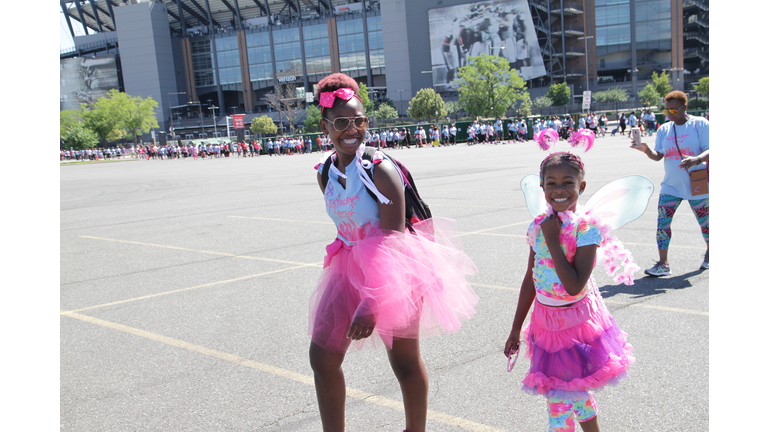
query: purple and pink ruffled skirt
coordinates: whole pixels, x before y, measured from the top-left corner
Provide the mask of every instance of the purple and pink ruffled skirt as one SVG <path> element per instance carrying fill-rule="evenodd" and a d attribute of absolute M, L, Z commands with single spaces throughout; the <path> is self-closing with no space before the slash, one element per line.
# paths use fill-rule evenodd
<path fill-rule="evenodd" d="M 462 250 L 453 219 L 431 218 L 414 225 L 415 233 L 375 229 L 353 246 L 348 246 L 338 239 L 326 248 L 328 253 L 323 273 L 310 301 L 309 332 L 314 343 L 329 351 L 344 352 L 352 342 L 346 336 L 355 314 L 372 316 L 376 319 L 374 332 L 391 350 L 393 338 L 416 338 L 459 330 L 463 321 L 473 316 L 479 299 L 465 278 L 478 272 L 472 261 Z M 376 337 L 371 337 L 355 342 L 357 349 L 367 345 L 377 345 Z"/>
<path fill-rule="evenodd" d="M 523 390 L 529 393 L 567 398 L 571 395 L 582 395 L 587 391 L 597 390 L 607 385 L 615 385 L 628 374 L 627 369 L 636 360 L 632 355 L 632 346 L 626 342 L 627 335 L 619 328 L 599 294 L 590 290 L 587 296 L 569 307 L 553 307 L 544 305 L 536 301 L 529 325 L 523 330 L 522 338 L 528 343 L 526 353 L 531 361 L 531 366 L 523 381 Z"/>

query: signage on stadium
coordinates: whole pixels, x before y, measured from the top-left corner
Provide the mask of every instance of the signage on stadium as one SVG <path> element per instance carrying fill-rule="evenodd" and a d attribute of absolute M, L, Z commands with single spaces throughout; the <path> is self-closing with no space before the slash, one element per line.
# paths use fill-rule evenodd
<path fill-rule="evenodd" d="M 297 80 L 297 76 L 293 75 L 289 76 L 286 76 L 278 77 L 278 82 L 282 83 L 287 82 L 292 82 Z"/>

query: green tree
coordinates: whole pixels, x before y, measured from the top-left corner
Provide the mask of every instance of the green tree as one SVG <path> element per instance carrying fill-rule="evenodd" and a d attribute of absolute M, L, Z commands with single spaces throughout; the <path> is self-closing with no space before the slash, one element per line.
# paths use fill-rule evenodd
<path fill-rule="evenodd" d="M 657 92 L 655 87 L 652 83 L 648 82 L 645 88 L 638 93 L 638 97 L 639 97 L 644 106 L 650 105 L 658 102 L 661 97 L 659 93 Z"/>
<path fill-rule="evenodd" d="M 460 68 L 458 72 L 458 78 L 454 82 L 458 85 L 459 99 L 459 104 L 466 109 L 471 116 L 492 117 L 502 117 L 507 109 L 518 101 L 523 99 L 527 93 L 525 83 L 515 69 L 511 69 L 508 61 L 502 57 L 482 54 L 478 56 L 468 58 L 467 65 Z"/>
<path fill-rule="evenodd" d="M 571 93 L 570 89 L 566 83 L 560 83 L 551 85 L 546 95 L 552 102 L 552 106 L 564 106 L 569 104 L 571 97 Z"/>
<path fill-rule="evenodd" d="M 138 142 L 138 136 L 151 130 L 159 127 L 154 111 L 159 104 L 150 96 L 143 98 L 139 96 L 132 97 L 124 93 L 119 93 L 119 98 L 114 96 L 119 107 L 120 119 L 119 126 L 131 134 L 134 138 L 134 142 Z"/>
<path fill-rule="evenodd" d="M 446 112 L 448 116 L 454 116 L 454 115 L 458 116 L 458 114 L 462 109 L 462 108 L 461 104 L 457 101 L 446 101 L 445 104 Z"/>
<path fill-rule="evenodd" d="M 134 102 L 124 93 L 122 93 L 115 89 L 111 89 L 106 95 L 100 98 L 90 105 L 90 107 L 85 104 L 81 104 L 81 115 L 84 126 L 96 133 L 99 138 L 100 143 L 104 144 L 108 141 L 114 141 L 122 138 L 126 135 L 123 129 L 123 112 Z"/>
<path fill-rule="evenodd" d="M 251 124 L 250 129 L 254 134 L 273 134 L 277 132 L 277 127 L 272 119 L 268 116 L 265 115 L 260 117 L 254 118 Z"/>
<path fill-rule="evenodd" d="M 375 117 L 379 119 L 389 119 L 398 118 L 398 114 L 396 109 L 387 104 L 381 104 L 379 108 L 375 112 Z"/>
<path fill-rule="evenodd" d="M 60 137 L 63 138 L 71 127 L 82 124 L 81 111 L 71 110 L 60 111 Z"/>
<path fill-rule="evenodd" d="M 553 105 L 552 100 L 546 96 L 541 96 L 536 98 L 533 102 L 533 106 L 540 109 L 542 111 L 540 112 L 543 116 L 543 109 Z"/>
<path fill-rule="evenodd" d="M 661 97 L 665 97 L 668 93 L 672 91 L 672 84 L 671 86 L 668 73 L 665 71 L 660 74 L 653 72 L 652 76 L 653 86 L 656 92 Z"/>
<path fill-rule="evenodd" d="M 708 96 L 709 90 L 709 77 L 705 77 L 700 79 L 698 84 L 694 86 L 695 91 L 699 94 L 704 96 Z"/>
<path fill-rule="evenodd" d="M 99 141 L 98 135 L 94 132 L 81 124 L 77 124 L 68 128 L 62 137 L 66 145 L 79 150 L 94 147 Z"/>
<path fill-rule="evenodd" d="M 520 116 L 531 116 L 532 114 L 531 109 L 534 103 L 531 101 L 529 93 L 526 92 L 521 100 L 515 102 L 510 108 L 516 110 Z"/>
<path fill-rule="evenodd" d="M 628 92 L 622 88 L 616 87 L 603 91 L 594 93 L 592 96 L 593 100 L 597 103 L 616 103 L 615 107 L 618 108 L 618 103 L 627 101 L 629 98 Z"/>
<path fill-rule="evenodd" d="M 371 116 L 375 110 L 374 103 L 370 99 L 368 91 L 366 84 L 359 84 L 359 89 L 357 93 L 360 98 L 362 102 L 367 116 Z"/>
<path fill-rule="evenodd" d="M 305 128 L 305 132 L 316 132 L 320 130 L 319 122 L 321 121 L 321 111 L 319 107 L 315 105 L 309 105 L 306 109 L 307 113 L 307 117 L 304 121 Z"/>
<path fill-rule="evenodd" d="M 437 94 L 433 88 L 423 88 L 417 92 L 416 96 L 410 101 L 407 112 L 410 117 L 416 119 L 443 117 L 446 115 L 445 106 L 444 102 L 439 94 Z M 435 117 L 436 106 L 438 113 Z"/>

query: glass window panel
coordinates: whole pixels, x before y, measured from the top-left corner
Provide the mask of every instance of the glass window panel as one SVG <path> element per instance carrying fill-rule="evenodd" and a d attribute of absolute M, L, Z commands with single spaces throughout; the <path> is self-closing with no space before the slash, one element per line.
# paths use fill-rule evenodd
<path fill-rule="evenodd" d="M 371 16 L 367 18 L 368 31 L 371 32 L 369 31 L 381 30 L 381 17 L 379 16 Z"/>
<path fill-rule="evenodd" d="M 288 29 L 273 31 L 274 44 L 282 43 L 300 41 L 299 28 L 290 28 Z"/>
<path fill-rule="evenodd" d="M 627 4 L 631 1 L 627 0 L 595 0 L 595 6 L 602 6 L 618 4 Z"/>
<path fill-rule="evenodd" d="M 599 27 L 596 28 L 596 46 L 602 46 L 626 43 L 630 43 L 630 26 L 627 24 L 622 25 Z"/>
<path fill-rule="evenodd" d="M 195 55 L 192 55 L 192 60 L 193 70 L 210 69 L 213 67 L 212 58 L 212 54 L 199 54 Z"/>
<path fill-rule="evenodd" d="M 248 47 L 255 47 L 260 46 L 269 45 L 269 35 L 267 31 L 262 33 L 252 33 L 246 35 L 246 43 Z"/>
<path fill-rule="evenodd" d="M 213 71 L 205 71 L 201 72 L 194 72 L 195 82 L 195 86 L 205 86 L 214 85 L 214 78 Z"/>
<path fill-rule="evenodd" d="M 224 38 L 216 38 L 216 44 L 217 50 L 234 50 L 238 49 L 237 44 L 237 37 L 226 37 Z"/>
<path fill-rule="evenodd" d="M 210 44 L 210 40 L 201 40 L 197 41 L 191 41 L 191 53 L 193 54 L 211 52 Z"/>
<path fill-rule="evenodd" d="M 271 62 L 271 54 L 269 46 L 261 46 L 263 47 L 248 48 L 248 60 L 250 64 L 260 63 L 265 62 Z"/>

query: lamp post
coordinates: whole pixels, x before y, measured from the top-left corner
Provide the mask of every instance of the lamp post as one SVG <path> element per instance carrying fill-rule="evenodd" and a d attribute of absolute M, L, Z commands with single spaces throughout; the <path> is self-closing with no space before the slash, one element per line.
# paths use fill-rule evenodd
<path fill-rule="evenodd" d="M 438 114 L 439 114 L 437 106 L 437 94 L 436 90 L 434 86 L 434 74 L 432 70 L 428 71 L 421 71 L 422 74 L 432 74 L 433 76 L 433 88 L 435 95 L 435 106 L 436 124 L 438 121 Z"/>
<path fill-rule="evenodd" d="M 632 85 L 634 96 L 635 97 L 637 97 L 637 92 L 638 94 L 637 88 L 637 84 L 636 73 L 640 70 L 636 68 L 630 68 L 632 69 L 627 69 L 627 72 L 631 74 Z"/>
<path fill-rule="evenodd" d="M 175 137 L 175 132 L 173 126 L 173 114 L 172 107 L 169 107 L 170 119 L 170 130 L 173 140 Z M 178 95 L 182 94 L 186 95 L 186 92 L 168 92 L 169 104 L 170 102 L 170 96 L 171 94 Z M 179 102 L 177 97 L 177 106 Z"/>
<path fill-rule="evenodd" d="M 666 68 L 668 69 L 663 69 L 663 71 L 677 72 L 677 74 L 676 81 L 679 82 L 680 80 L 679 76 L 679 72 L 683 71 L 685 69 L 681 68 Z M 679 86 L 677 86 L 673 85 L 673 89 L 678 90 L 679 90 Z M 664 95 L 663 95 L 661 96 L 666 96 Z"/>
<path fill-rule="evenodd" d="M 398 91 L 400 98 L 400 109 L 401 113 L 403 111 L 402 102 L 402 92 L 406 91 L 404 89 L 396 90 L 397 93 Z"/>
<path fill-rule="evenodd" d="M 215 110 L 219 107 L 213 106 L 209 106 L 208 108 L 209 110 L 213 110 L 212 117 L 213 115 L 214 129 L 214 135 L 218 134 L 217 133 L 216 125 L 216 121 Z"/>
<path fill-rule="evenodd" d="M 205 136 L 203 117 L 202 113 L 201 104 L 199 100 L 195 102 L 190 102 L 187 104 L 193 105 L 197 105 L 198 107 L 198 112 L 200 117 L 202 134 L 202 137 L 204 140 Z"/>
<path fill-rule="evenodd" d="M 586 36 L 582 37 L 579 37 L 578 40 L 585 40 L 585 45 L 586 67 L 586 90 L 589 91 L 589 83 L 590 79 L 589 70 L 589 65 L 588 44 L 587 40 L 592 38 L 595 36 Z"/>

